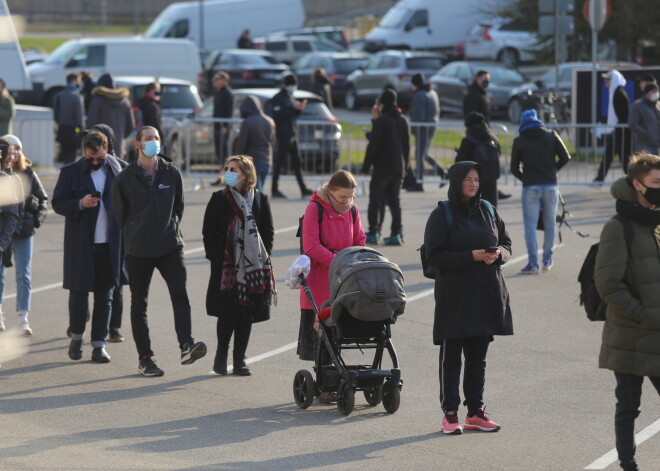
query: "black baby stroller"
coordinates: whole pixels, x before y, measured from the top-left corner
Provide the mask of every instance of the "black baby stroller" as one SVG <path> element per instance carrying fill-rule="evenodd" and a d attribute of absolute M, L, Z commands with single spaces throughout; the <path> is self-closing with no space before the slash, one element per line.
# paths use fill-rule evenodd
<path fill-rule="evenodd" d="M 337 407 L 342 414 L 348 415 L 353 411 L 356 391 L 363 391 L 366 401 L 374 407 L 382 401 L 386 412 L 393 413 L 399 409 L 402 382 L 397 356 L 391 341 L 391 326 L 404 311 L 406 300 L 403 283 L 403 276 L 398 266 L 390 262 L 380 252 L 368 247 L 349 247 L 338 253 L 330 265 L 330 300 L 325 303 L 325 309 L 319 314 L 330 314 L 319 326 L 320 342 L 316 354 L 315 365 L 316 381 L 308 370 L 299 370 L 294 378 L 293 389 L 294 397 L 298 406 L 304 409 L 310 406 L 316 396 L 323 392 L 337 393 Z M 347 365 L 341 355 L 342 350 L 375 350 L 373 362 L 367 365 Z M 318 309 L 302 273 L 299 277 L 305 293 L 318 316 Z M 384 349 L 390 353 L 392 369 L 381 370 Z"/>

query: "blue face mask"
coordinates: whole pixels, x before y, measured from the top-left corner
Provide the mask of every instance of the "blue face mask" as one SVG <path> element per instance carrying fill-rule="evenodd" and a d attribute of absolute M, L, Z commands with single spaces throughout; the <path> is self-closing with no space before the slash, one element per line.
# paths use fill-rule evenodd
<path fill-rule="evenodd" d="M 296 90 L 296 87 L 294 86 L 290 86 L 292 87 L 288 87 L 287 89 L 290 94 L 293 95 Z"/>
<path fill-rule="evenodd" d="M 143 154 L 150 158 L 154 158 L 160 151 L 160 145 L 158 141 L 154 140 L 150 141 L 148 141 L 144 144 L 143 151 L 142 149 Z"/>
<path fill-rule="evenodd" d="M 227 171 L 225 174 L 224 179 L 226 185 L 230 187 L 233 187 L 237 185 L 239 181 L 239 176 L 238 174 L 231 171 Z"/>

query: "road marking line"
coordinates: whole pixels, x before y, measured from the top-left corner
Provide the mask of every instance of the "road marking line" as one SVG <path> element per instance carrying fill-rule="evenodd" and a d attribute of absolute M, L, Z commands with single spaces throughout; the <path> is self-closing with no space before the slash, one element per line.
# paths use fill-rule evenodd
<path fill-rule="evenodd" d="M 588 470 L 598 470 L 607 468 L 610 465 L 618 460 L 617 449 L 613 449 L 608 452 L 584 468 Z M 636 445 L 640 445 L 647 440 L 660 431 L 660 419 L 659 419 L 635 435 L 635 439 Z"/>

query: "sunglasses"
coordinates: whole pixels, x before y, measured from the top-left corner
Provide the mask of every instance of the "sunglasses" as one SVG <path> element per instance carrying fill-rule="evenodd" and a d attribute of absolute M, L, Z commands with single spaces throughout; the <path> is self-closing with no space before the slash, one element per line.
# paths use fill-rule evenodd
<path fill-rule="evenodd" d="M 234 173 L 241 174 L 240 169 L 233 167 L 224 167 L 224 172 L 230 171 Z"/>

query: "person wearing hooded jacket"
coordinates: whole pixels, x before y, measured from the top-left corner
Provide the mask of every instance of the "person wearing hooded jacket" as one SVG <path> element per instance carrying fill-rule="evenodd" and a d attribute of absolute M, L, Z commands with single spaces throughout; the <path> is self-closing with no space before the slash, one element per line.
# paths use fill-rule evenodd
<path fill-rule="evenodd" d="M 439 203 L 430 215 L 425 228 L 424 241 L 428 265 L 437 269 L 435 284 L 435 309 L 433 331 L 433 343 L 440 346 L 439 378 L 440 382 L 440 403 L 445 414 L 442 431 L 447 434 L 461 434 L 462 430 L 457 413 L 460 402 L 459 388 L 461 368 L 461 355 L 465 358 L 463 389 L 468 410 L 464 428 L 485 431 L 495 431 L 501 428 L 484 413 L 483 397 L 485 378 L 486 357 L 489 345 L 495 335 L 513 335 L 513 330 L 509 296 L 501 267 L 511 256 L 511 240 L 497 211 L 481 201 L 480 177 L 482 169 L 477 162 L 465 161 L 453 164 L 448 171 L 449 180 L 448 201 L 452 216 L 449 224 L 444 203 Z"/>
<path fill-rule="evenodd" d="M 306 208 L 302 224 L 302 244 L 304 253 L 309 257 L 312 266 L 306 280 L 318 308 L 330 297 L 329 278 L 330 265 L 336 254 L 347 247 L 356 246 L 365 246 L 366 239 L 357 206 L 353 209 L 357 182 L 352 174 L 344 170 L 339 170 L 333 174 L 328 183 L 314 192 Z M 315 324 L 316 320 L 312 306 L 301 287 L 300 292 L 300 301 L 301 315 L 297 351 L 299 358 L 305 361 L 314 361 L 319 339 Z M 319 402 L 331 402 L 333 393 L 320 393 Z M 322 207 L 322 218 L 319 224 L 319 207 Z"/>
<path fill-rule="evenodd" d="M 613 69 L 603 74 L 604 82 L 608 88 L 609 96 L 607 114 L 607 127 L 602 131 L 597 129 L 597 137 L 604 133 L 605 139 L 605 148 L 602 161 L 594 179 L 594 183 L 602 183 L 610 168 L 615 154 L 619 156 L 624 173 L 626 174 L 632 148 L 632 139 L 630 129 L 626 127 L 614 127 L 612 126 L 628 123 L 629 117 L 630 101 L 625 90 L 626 80 L 619 71 Z"/>
<path fill-rule="evenodd" d="M 323 67 L 317 67 L 312 75 L 312 83 L 311 92 L 320 96 L 328 108 L 333 111 L 332 87 L 332 83 Z"/>
<path fill-rule="evenodd" d="M 627 174 L 613 183 L 610 190 L 616 201 L 616 211 L 619 217 L 625 219 L 612 218 L 603 227 L 595 264 L 594 279 L 598 292 L 607 306 L 598 366 L 613 371 L 616 379 L 616 394 L 615 423 L 616 448 L 621 467 L 626 471 L 635 471 L 639 469 L 635 460 L 635 420 L 640 412 L 642 385 L 646 376 L 660 395 L 660 260 L 658 253 L 660 242 L 660 157 L 643 152 L 633 156 Z"/>
<path fill-rule="evenodd" d="M 86 126 L 90 127 L 96 124 L 105 124 L 111 127 L 116 137 L 115 147 L 116 155 L 119 159 L 123 159 L 124 145 L 124 140 L 129 137 L 135 127 L 135 123 L 130 101 L 129 100 L 130 92 L 128 88 L 115 88 L 114 80 L 111 75 L 106 73 L 100 76 L 98 80 L 97 85 L 92 91 L 92 97 L 86 119 Z"/>
<path fill-rule="evenodd" d="M 475 111 L 480 113 L 485 117 L 486 121 L 490 121 L 490 115 L 491 101 L 488 92 L 488 88 L 490 81 L 490 73 L 486 70 L 479 70 L 476 74 L 473 82 L 468 88 L 467 93 L 463 101 L 463 108 L 464 118 L 467 118 L 470 113 Z"/>
<path fill-rule="evenodd" d="M 556 217 L 558 201 L 557 175 L 560 169 L 570 161 L 570 156 L 562 140 L 555 131 L 547 130 L 537 117 L 536 110 L 523 110 L 520 121 L 519 136 L 514 139 L 511 156 L 511 173 L 523 183 L 521 200 L 523 213 L 524 233 L 528 256 L 528 264 L 521 270 L 521 274 L 536 274 L 540 272 L 538 260 L 536 232 L 541 210 L 543 210 L 544 239 L 543 246 L 542 271 L 548 271 L 554 266 L 553 258 L 556 229 Z"/>
<path fill-rule="evenodd" d="M 466 132 L 466 136 L 462 139 L 460 147 L 455 158 L 455 162 L 466 161 L 475 161 L 481 165 L 482 173 L 480 184 L 482 198 L 497 206 L 498 195 L 497 182 L 500 176 L 500 169 L 499 158 L 501 153 L 499 141 L 488 124 L 484 116 L 478 112 L 471 112 L 465 120 Z M 482 162 L 479 156 L 487 156 L 491 159 Z M 483 146 L 487 152 L 477 152 L 478 147 Z"/>
<path fill-rule="evenodd" d="M 659 97 L 660 95 L 658 85 L 654 83 L 648 83 L 644 88 L 642 97 L 635 101 L 631 107 L 628 121 L 629 127 L 633 135 L 633 152 L 645 151 L 655 155 L 660 154 L 660 108 Z"/>
<path fill-rule="evenodd" d="M 424 162 L 429 163 L 441 178 L 445 176 L 445 171 L 428 153 L 431 142 L 436 131 L 436 125 L 439 119 L 440 113 L 440 104 L 438 96 L 430 83 L 425 83 L 423 73 L 418 73 L 412 76 L 411 83 L 415 93 L 412 98 L 410 106 L 410 117 L 412 122 L 418 124 L 412 128 L 413 135 L 416 137 L 415 158 L 416 158 L 417 185 L 407 190 L 419 191 L 423 191 L 422 183 L 424 170 Z M 422 125 L 418 123 L 431 123 L 428 125 Z"/>
<path fill-rule="evenodd" d="M 259 191 L 263 191 L 265 183 L 271 164 L 273 156 L 273 144 L 275 136 L 275 124 L 273 120 L 263 112 L 260 102 L 254 95 L 248 95 L 242 102 L 240 108 L 241 117 L 243 118 L 235 146 L 235 152 L 239 155 L 243 154 L 252 157 L 257 177 L 256 187 Z"/>
<path fill-rule="evenodd" d="M 385 244 L 398 246 L 403 244 L 403 231 L 400 202 L 400 189 L 404 174 L 409 165 L 410 142 L 409 137 L 410 133 L 408 120 L 402 115 L 397 105 L 397 96 L 395 90 L 387 89 L 380 96 L 372 111 L 372 129 L 366 151 L 361 173 L 366 176 L 373 165 L 373 174 L 370 182 L 368 214 L 369 228 L 367 239 L 367 243 L 378 243 L 382 224 L 381 208 L 387 203 L 392 214 L 391 236 L 384 239 Z"/>

